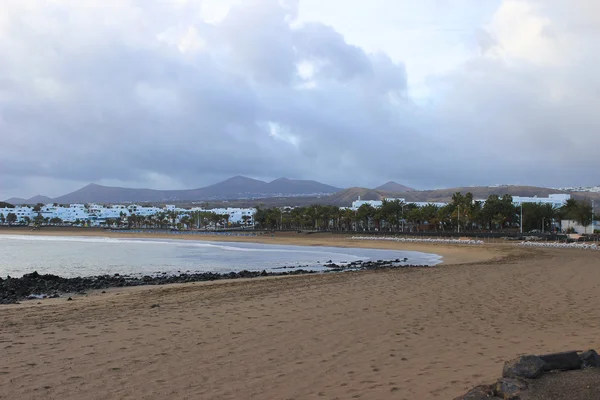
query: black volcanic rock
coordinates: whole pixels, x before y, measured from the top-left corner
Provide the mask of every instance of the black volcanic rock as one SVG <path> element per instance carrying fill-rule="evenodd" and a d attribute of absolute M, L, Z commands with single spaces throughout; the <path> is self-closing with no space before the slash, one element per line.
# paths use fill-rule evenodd
<path fill-rule="evenodd" d="M 534 355 L 525 355 L 512 360 L 505 363 L 503 371 L 503 378 L 522 378 L 533 379 L 541 376 L 545 369 L 545 364 L 542 359 Z"/>
<path fill-rule="evenodd" d="M 544 368 L 546 371 L 555 370 L 569 370 L 580 369 L 582 362 L 577 352 L 575 351 L 570 351 L 568 352 L 564 352 L 541 355 L 539 357 L 545 364 Z"/>
<path fill-rule="evenodd" d="M 65 278 L 55 275 L 46 274 L 42 275 L 35 271 L 20 278 L 13 278 L 9 277 L 0 281 L 0 304 L 13 304 L 32 295 L 58 296 L 58 293 L 84 293 L 88 290 L 97 290 L 112 287 L 121 287 L 209 281 L 225 279 L 255 278 L 259 277 L 308 274 L 317 273 L 297 266 L 281 272 L 253 271 L 246 270 L 221 274 L 209 272 L 191 273 L 180 273 L 176 275 L 171 275 L 160 273 L 155 275 L 131 276 L 117 274 L 86 277 Z M 374 270 L 392 268 L 404 268 L 425 267 L 417 265 L 397 265 L 391 261 L 356 263 L 344 267 L 332 263 L 329 271 L 334 272 L 349 270 L 355 271 L 360 270 Z"/>
<path fill-rule="evenodd" d="M 583 367 L 600 367 L 600 357 L 596 351 L 594 350 L 589 350 L 579 354 L 579 357 Z"/>

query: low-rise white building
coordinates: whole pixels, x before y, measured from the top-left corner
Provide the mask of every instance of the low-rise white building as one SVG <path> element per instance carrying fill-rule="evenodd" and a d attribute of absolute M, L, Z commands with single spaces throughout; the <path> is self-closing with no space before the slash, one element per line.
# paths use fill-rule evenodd
<path fill-rule="evenodd" d="M 547 197 L 536 197 L 538 196 L 529 197 L 513 196 L 513 203 L 516 207 L 526 203 L 549 204 L 556 208 L 559 208 L 566 204 L 567 201 L 571 198 L 571 194 L 551 194 Z"/>
<path fill-rule="evenodd" d="M 389 202 L 398 201 L 406 205 L 410 204 L 414 204 L 418 207 L 422 207 L 433 204 L 434 205 L 440 207 L 446 206 L 449 203 L 441 202 L 407 202 L 405 198 L 385 198 L 384 201 Z M 359 196 L 358 200 L 354 201 L 349 209 L 354 210 L 358 210 L 363 204 L 368 204 L 375 208 L 379 208 L 383 205 L 383 201 L 377 200 L 361 200 Z M 347 207 L 342 207 L 342 209 L 348 209 Z"/>
<path fill-rule="evenodd" d="M 193 211 L 203 211 L 229 215 L 229 224 L 253 225 L 256 208 L 231 208 L 203 209 L 199 208 L 185 209 L 169 205 L 164 208 L 151 206 L 129 205 L 114 205 L 106 206 L 95 204 L 73 204 L 66 206 L 55 204 L 47 204 L 36 211 L 30 206 L 20 206 L 12 208 L 0 208 L 0 212 L 6 221 L 9 214 L 16 214 L 16 223 L 24 223 L 28 217 L 31 222 L 39 216 L 48 221 L 57 218 L 67 223 L 74 223 L 78 221 L 90 226 L 99 226 L 104 224 L 109 220 L 116 221 L 134 215 L 142 217 L 147 217 L 164 213 L 177 213 L 176 221 L 179 222 L 184 215 L 191 215 Z"/>
<path fill-rule="evenodd" d="M 590 234 L 595 232 L 593 231 L 600 231 L 600 221 L 594 220 L 592 225 L 591 223 L 589 226 L 585 227 L 573 220 L 561 220 L 561 231 L 566 232 L 571 231 L 578 234 Z"/>
<path fill-rule="evenodd" d="M 33 219 L 34 213 L 32 212 L 32 208 L 27 206 L 16 206 L 18 207 L 10 208 L 6 207 L 0 208 L 0 213 L 3 217 L 6 222 L 9 214 L 15 214 L 17 218 L 16 222 L 18 223 L 23 222 L 25 218 Z"/>
<path fill-rule="evenodd" d="M 382 201 L 378 200 L 361 200 L 359 196 L 359 199 L 353 202 L 351 208 L 351 209 L 356 210 L 361 207 L 361 206 L 366 204 L 371 206 L 375 208 L 381 207 L 383 203 Z"/>
<path fill-rule="evenodd" d="M 229 223 L 231 224 L 252 225 L 254 222 L 254 215 L 257 209 L 253 208 L 225 208 L 205 209 L 196 207 L 186 211 L 193 212 L 197 211 L 202 212 L 212 212 L 218 214 L 225 214 L 229 215 Z"/>

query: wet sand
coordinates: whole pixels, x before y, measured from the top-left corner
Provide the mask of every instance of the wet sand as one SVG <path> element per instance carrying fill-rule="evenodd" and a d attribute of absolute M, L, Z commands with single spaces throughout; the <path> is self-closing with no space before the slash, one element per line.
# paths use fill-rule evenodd
<path fill-rule="evenodd" d="M 474 385 L 494 381 L 500 374 L 503 361 L 520 353 L 539 353 L 600 347 L 600 256 L 594 251 L 555 249 L 528 249 L 507 245 L 485 245 L 480 247 L 424 245 L 368 242 L 368 246 L 416 250 L 427 248 L 447 258 L 444 266 L 432 268 L 303 276 L 108 290 L 105 294 L 96 292 L 67 301 L 60 298 L 0 307 L 0 399 L 186 399 L 452 399 Z M 345 245 L 343 238 L 303 238 L 304 244 Z M 292 239 L 280 238 L 226 238 L 233 240 L 257 239 L 284 242 Z"/>

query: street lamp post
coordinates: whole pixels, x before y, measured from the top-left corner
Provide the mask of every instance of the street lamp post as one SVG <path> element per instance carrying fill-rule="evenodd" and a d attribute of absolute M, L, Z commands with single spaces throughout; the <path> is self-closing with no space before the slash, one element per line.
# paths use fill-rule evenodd
<path fill-rule="evenodd" d="M 545 217 L 542 217 L 542 233 L 544 233 L 545 221 Z"/>
<path fill-rule="evenodd" d="M 523 213 L 522 202 L 520 205 L 520 232 L 522 235 L 523 231 Z"/>
<path fill-rule="evenodd" d="M 404 209 L 405 205 L 402 205 L 401 209 L 402 211 L 402 234 L 404 231 Z"/>

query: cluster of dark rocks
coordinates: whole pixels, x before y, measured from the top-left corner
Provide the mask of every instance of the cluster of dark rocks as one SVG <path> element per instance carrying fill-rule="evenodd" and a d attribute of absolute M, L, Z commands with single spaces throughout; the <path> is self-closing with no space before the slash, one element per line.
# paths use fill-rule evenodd
<path fill-rule="evenodd" d="M 582 352 L 572 351 L 537 356 L 533 355 L 521 356 L 505 363 L 502 376 L 495 384 L 477 386 L 466 394 L 454 400 L 477 400 L 492 399 L 515 400 L 526 400 L 530 398 L 537 398 L 535 394 L 528 391 L 536 386 L 535 383 L 542 378 L 560 371 L 573 371 L 591 368 L 600 368 L 600 357 L 594 349 Z M 600 400 L 600 393 L 598 393 L 598 397 Z M 566 397 L 574 399 L 576 397 Z"/>
<path fill-rule="evenodd" d="M 402 268 L 406 268 L 423 267 L 423 265 L 414 265 L 404 264 L 409 260 L 406 258 L 402 259 L 388 260 L 366 261 L 361 260 L 348 263 L 338 264 L 333 263 L 331 260 L 323 265 L 333 271 L 360 270 L 374 270 L 381 269 Z"/>
<path fill-rule="evenodd" d="M 174 274 L 161 273 L 153 275 L 139 276 L 118 274 L 84 277 L 67 278 L 49 274 L 40 274 L 36 272 L 24 275 L 20 278 L 7 277 L 6 279 L 0 278 L 0 304 L 13 304 L 28 298 L 57 297 L 65 293 L 75 293 L 82 294 L 89 290 L 95 290 L 113 287 L 123 287 L 147 285 L 159 285 L 177 283 L 186 283 L 229 279 L 252 278 L 270 276 L 296 275 L 316 273 L 316 271 L 299 267 L 284 267 L 288 270 L 279 272 L 255 271 L 246 271 L 223 273 L 215 273 L 209 272 L 193 273 L 189 272 Z M 386 261 L 380 260 L 371 262 L 355 262 L 344 265 L 339 265 L 331 263 L 324 264 L 330 272 L 350 270 L 368 270 L 394 268 L 423 267 L 416 265 L 400 265 L 401 260 Z"/>

